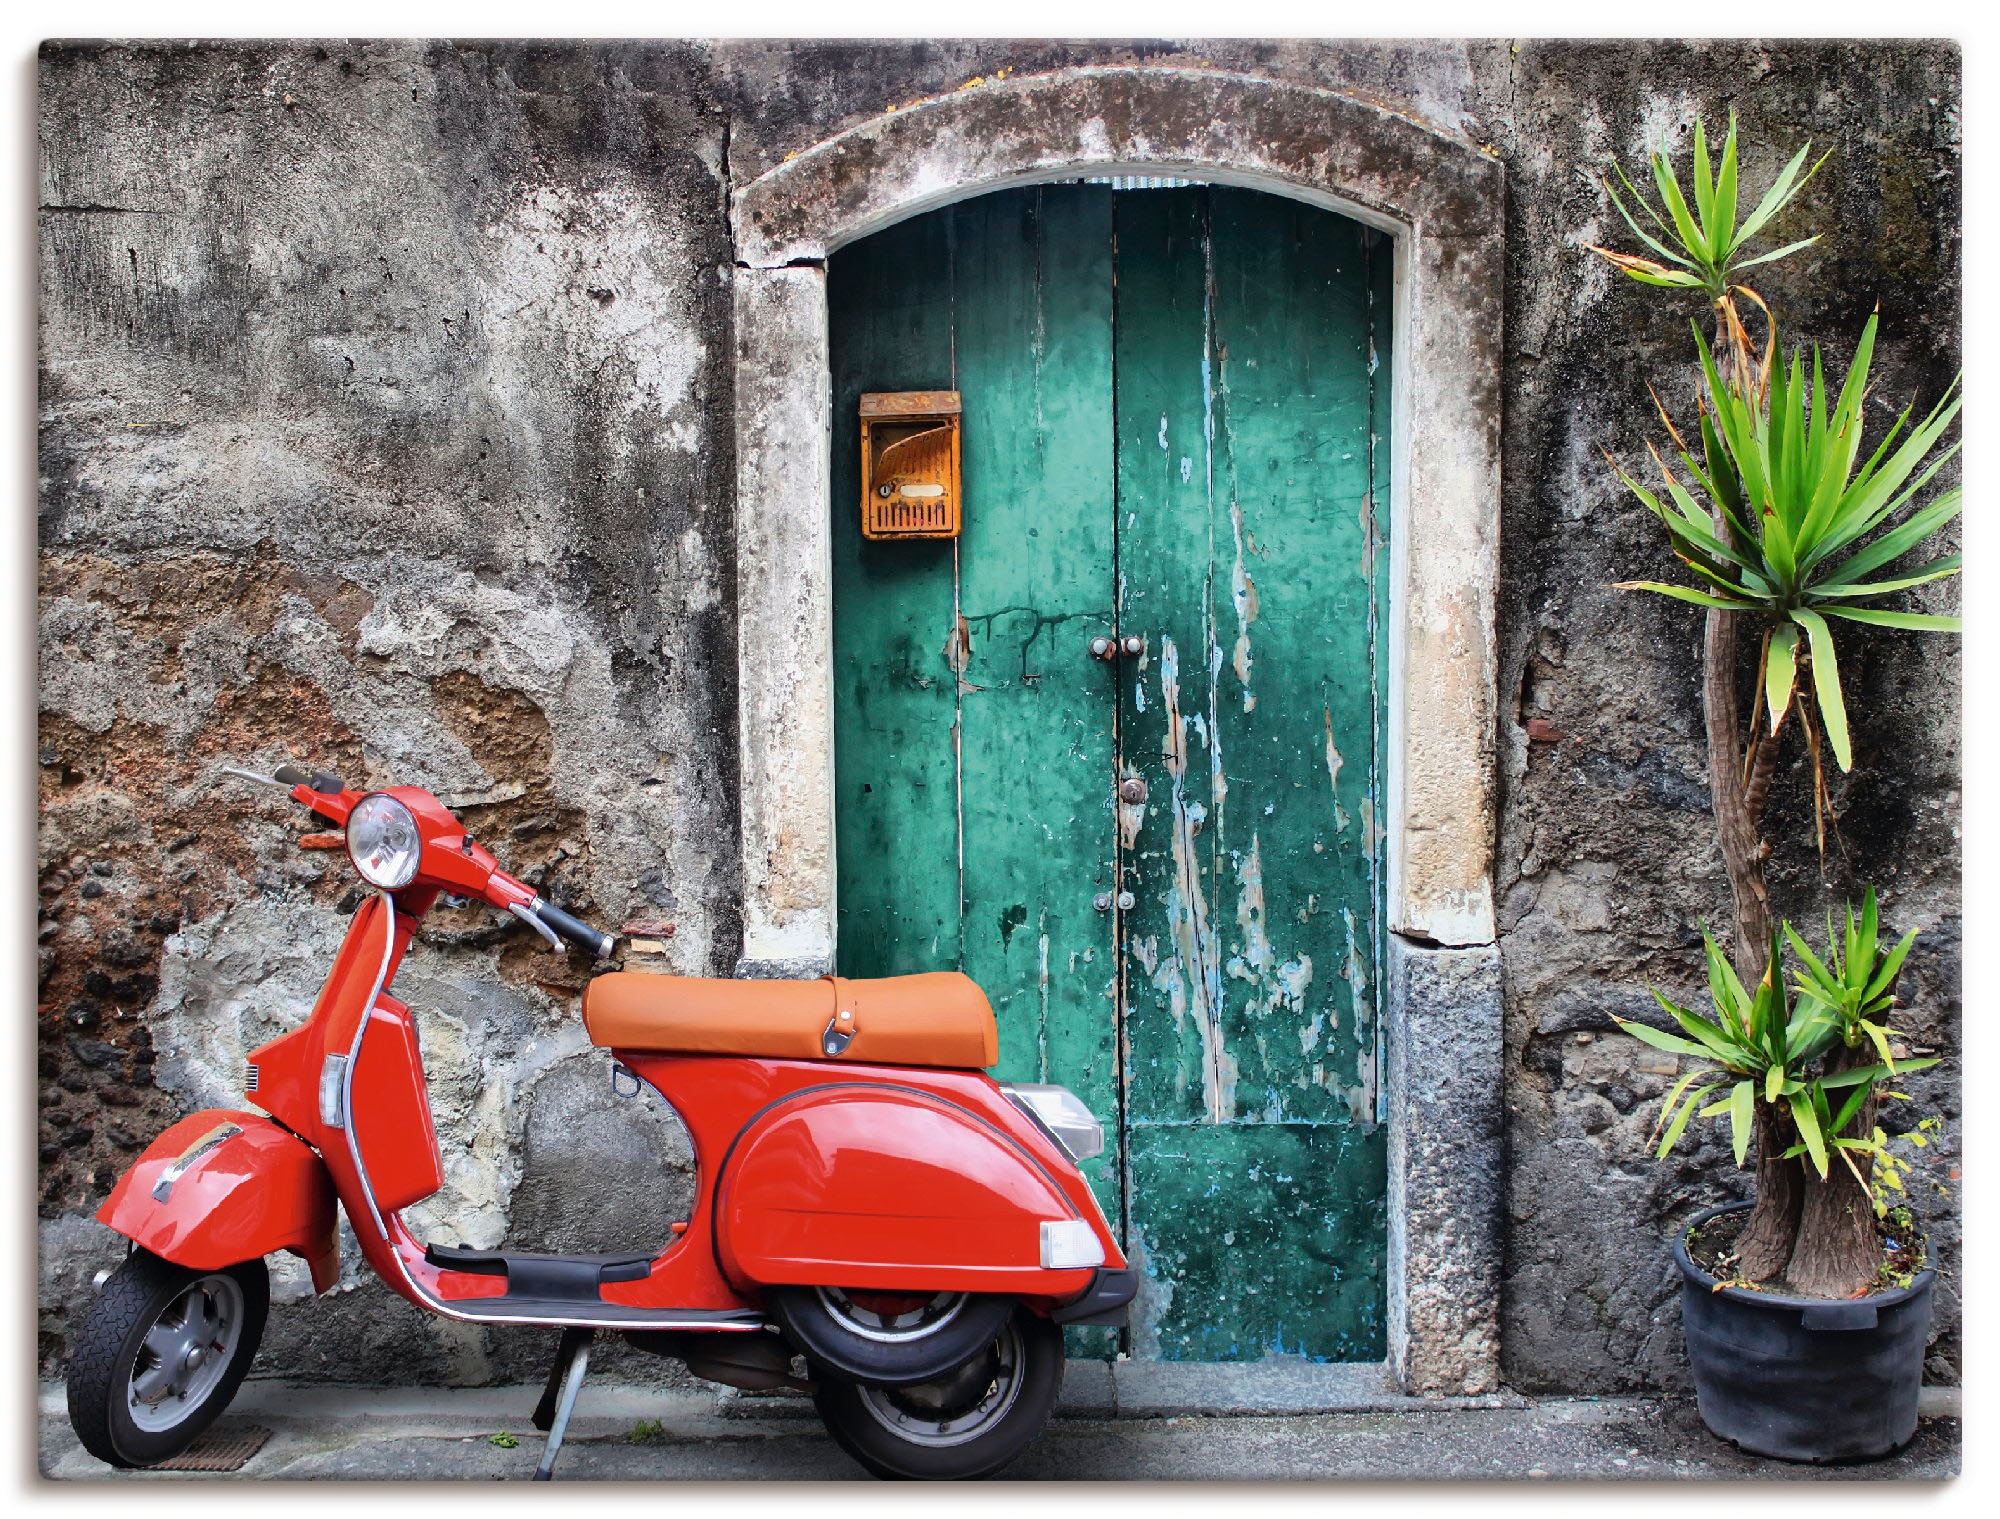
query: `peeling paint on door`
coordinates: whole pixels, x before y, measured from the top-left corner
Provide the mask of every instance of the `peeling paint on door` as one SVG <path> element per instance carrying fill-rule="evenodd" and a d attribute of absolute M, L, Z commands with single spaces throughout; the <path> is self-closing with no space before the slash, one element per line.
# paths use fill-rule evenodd
<path fill-rule="evenodd" d="M 1120 627 L 1140 631 L 1162 652 L 1158 682 L 1131 677 L 1120 729 L 1122 757 L 1172 798 L 1121 856 L 1130 889 L 1127 1130 L 1128 1211 L 1171 1295 L 1140 1306 L 1149 1321 L 1134 1337 L 1166 1357 L 1252 1358 L 1274 1351 L 1334 1358 L 1381 1354 L 1383 1137 L 1376 1121 L 1380 975 L 1373 805 L 1380 756 L 1374 522 L 1374 405 L 1375 287 L 1387 274 L 1386 246 L 1337 218 L 1271 198 L 1217 188 L 1125 197 L 1118 206 L 1117 373 L 1120 417 Z M 1204 434 L 1207 466 L 1164 471 L 1153 448 L 1162 416 L 1169 437 Z"/>
<path fill-rule="evenodd" d="M 1378 1122 L 1381 934 L 1375 810 L 1381 767 L 1377 444 L 1386 428 L 1388 243 L 1331 213 L 1239 190 L 1047 186 L 988 195 L 914 220 L 836 254 L 829 271 L 837 418 L 863 389 L 958 388 L 965 400 L 965 533 L 957 545 L 865 544 L 841 517 L 851 464 L 836 428 L 835 588 L 841 971 L 856 975 L 960 965 L 987 989 L 1001 1024 L 1001 1075 L 1067 1083 L 1114 1129 L 1105 1157 L 1085 1168 L 1145 1279 L 1125 1348 L 1151 1358 L 1381 1357 L 1384 1141 Z M 1095 635 L 1139 636 L 1142 653 L 1108 664 L 1085 653 Z M 1071 1349 L 1108 1354 L 1112 1338 L 1094 1332 Z"/>

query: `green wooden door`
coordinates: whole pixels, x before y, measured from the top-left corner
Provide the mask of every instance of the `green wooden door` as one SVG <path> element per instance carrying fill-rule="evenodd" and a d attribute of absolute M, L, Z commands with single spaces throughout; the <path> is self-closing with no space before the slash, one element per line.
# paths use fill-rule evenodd
<path fill-rule="evenodd" d="M 1379 1112 L 1380 832 L 1390 244 L 1352 221 L 1287 200 L 1219 187 L 1138 189 L 1066 184 L 992 194 L 907 222 L 835 255 L 829 281 L 835 416 L 833 489 L 839 969 L 852 977 L 960 967 L 984 986 L 1000 1019 L 1002 1078 L 1062 1081 L 1105 1120 L 1111 1143 L 1085 1170 L 1146 1277 L 1127 1347 L 1143 1357 L 1235 1361 L 1276 1353 L 1349 1361 L 1383 1356 L 1384 1144 Z M 855 410 L 865 390 L 958 389 L 964 398 L 965 529 L 955 543 L 862 540 Z M 1143 654 L 1109 664 L 1087 653 L 1096 635 L 1138 635 Z"/>

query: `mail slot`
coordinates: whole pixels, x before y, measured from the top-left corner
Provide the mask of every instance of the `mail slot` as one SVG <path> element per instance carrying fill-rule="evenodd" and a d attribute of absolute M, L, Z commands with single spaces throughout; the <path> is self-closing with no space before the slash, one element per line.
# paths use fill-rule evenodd
<path fill-rule="evenodd" d="M 862 394 L 859 402 L 862 472 L 861 516 L 863 536 L 869 539 L 952 538 L 960 533 L 962 514 L 960 458 L 961 408 L 958 391 L 916 391 Z"/>

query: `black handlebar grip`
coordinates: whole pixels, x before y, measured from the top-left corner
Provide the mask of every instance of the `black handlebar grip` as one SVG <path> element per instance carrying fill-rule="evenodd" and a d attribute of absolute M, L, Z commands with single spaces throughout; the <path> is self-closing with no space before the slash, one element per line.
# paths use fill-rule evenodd
<path fill-rule="evenodd" d="M 537 917 L 561 937 L 586 950 L 597 960 L 609 959 L 616 942 L 615 936 L 603 932 L 544 901 L 538 901 L 534 909 Z"/>
<path fill-rule="evenodd" d="M 309 771 L 302 767 L 288 762 L 277 767 L 273 774 L 273 778 L 289 786 L 307 785 L 315 791 L 325 795 L 337 795 L 345 789 L 344 784 L 338 776 L 326 771 Z"/>

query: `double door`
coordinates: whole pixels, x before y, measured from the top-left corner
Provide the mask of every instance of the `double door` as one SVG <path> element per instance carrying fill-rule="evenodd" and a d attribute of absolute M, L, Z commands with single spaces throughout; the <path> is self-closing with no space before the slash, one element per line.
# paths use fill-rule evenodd
<path fill-rule="evenodd" d="M 999 1017 L 1002 1078 L 1063 1082 L 1107 1122 L 1107 1153 L 1084 1167 L 1144 1279 L 1125 1348 L 1154 1358 L 1375 1360 L 1383 1356 L 1384 1151 L 1380 1091 L 1382 737 L 1391 244 L 1332 212 L 1244 190 L 1111 181 L 1000 191 L 908 221 L 835 254 L 828 271 L 835 416 L 833 510 L 838 967 L 848 977 L 960 968 L 983 985 Z M 867 540 L 860 534 L 857 405 L 863 392 L 947 389 L 961 393 L 964 525 L 957 540 Z"/>

